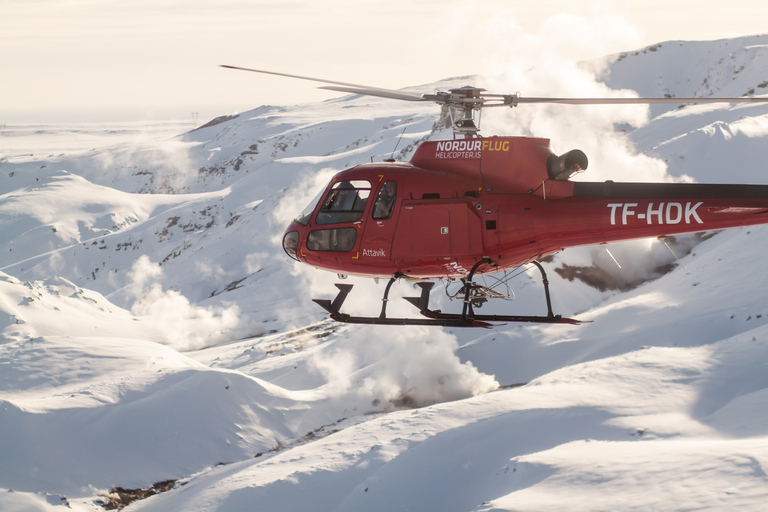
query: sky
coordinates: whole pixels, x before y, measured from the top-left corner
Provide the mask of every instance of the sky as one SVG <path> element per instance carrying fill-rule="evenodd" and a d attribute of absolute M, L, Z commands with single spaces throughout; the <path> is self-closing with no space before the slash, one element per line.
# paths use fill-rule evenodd
<path fill-rule="evenodd" d="M 207 0 L 0 0 L 0 124 L 177 119 L 206 120 L 264 105 L 302 104 L 330 98 L 339 94 L 317 90 L 312 83 L 222 69 L 220 63 L 395 89 L 434 82 L 444 78 L 468 75 L 494 75 L 509 61 L 520 58 L 543 62 L 554 53 L 578 62 L 670 40 L 708 40 L 767 33 L 768 5 L 765 1 L 680 0 L 540 1 L 484 0 Z M 513 83 L 501 93 L 517 92 Z M 537 91 L 522 91 L 531 97 Z"/>

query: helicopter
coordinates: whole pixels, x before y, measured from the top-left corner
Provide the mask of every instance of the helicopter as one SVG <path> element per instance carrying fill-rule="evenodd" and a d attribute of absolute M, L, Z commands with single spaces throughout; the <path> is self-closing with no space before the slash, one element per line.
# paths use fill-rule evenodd
<path fill-rule="evenodd" d="M 283 249 L 293 260 L 340 274 L 388 279 L 379 316 L 354 316 L 340 311 L 354 285 L 336 284 L 338 292 L 334 300 L 314 299 L 334 320 L 347 323 L 393 325 L 431 325 L 455 327 L 491 327 L 497 322 L 519 322 L 579 325 L 582 321 L 553 313 L 548 278 L 540 260 L 566 248 L 651 237 L 663 238 L 675 235 L 768 223 L 768 185 L 673 183 L 590 182 L 569 180 L 588 168 L 588 157 L 578 148 L 557 156 L 551 149 L 549 139 L 528 137 L 480 136 L 475 117 L 485 107 L 513 107 L 536 103 L 579 105 L 726 103 L 766 103 L 767 97 L 709 98 L 553 98 L 487 93 L 485 89 L 470 86 L 422 94 L 234 66 L 221 67 L 324 83 L 321 89 L 400 100 L 438 103 L 451 115 L 454 139 L 422 142 L 407 163 L 390 159 L 358 165 L 337 173 L 315 199 L 288 225 L 283 238 Z M 528 265 L 537 267 L 542 277 L 546 307 L 545 315 L 489 315 L 476 312 L 488 300 L 506 295 L 475 281 L 476 276 L 513 270 Z M 398 279 L 414 280 L 421 291 L 418 297 L 403 297 L 421 312 L 421 318 L 394 318 L 386 315 L 389 291 Z M 459 280 L 462 286 L 455 296 L 463 301 L 461 313 L 447 313 L 429 308 L 430 293 L 437 279 Z"/>

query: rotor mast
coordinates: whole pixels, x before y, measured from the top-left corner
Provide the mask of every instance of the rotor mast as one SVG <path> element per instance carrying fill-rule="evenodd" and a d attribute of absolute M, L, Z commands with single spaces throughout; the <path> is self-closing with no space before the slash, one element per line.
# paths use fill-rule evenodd
<path fill-rule="evenodd" d="M 438 92 L 433 95 L 424 95 L 425 100 L 429 100 L 448 107 L 451 114 L 453 129 L 455 138 L 461 137 L 467 139 L 473 138 L 479 136 L 479 118 L 477 124 L 475 121 L 475 114 L 481 112 L 486 100 L 482 94 L 486 89 L 469 86 L 465 86 L 460 88 L 451 89 L 447 92 Z M 457 109 L 461 114 L 460 120 L 456 121 L 453 118 L 453 110 Z"/>

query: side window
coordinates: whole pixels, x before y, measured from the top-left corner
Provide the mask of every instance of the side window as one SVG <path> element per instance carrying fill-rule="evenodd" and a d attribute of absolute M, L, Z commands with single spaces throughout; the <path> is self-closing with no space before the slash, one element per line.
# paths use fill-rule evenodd
<path fill-rule="evenodd" d="M 396 181 L 386 181 L 383 184 L 379 192 L 374 206 L 373 215 L 373 219 L 380 220 L 389 219 L 392 215 L 397 195 L 397 185 Z"/>
<path fill-rule="evenodd" d="M 315 230 L 310 232 L 307 241 L 307 248 L 312 251 L 323 251 L 346 252 L 352 250 L 355 244 L 357 235 L 357 228 L 346 228 Z"/>
<path fill-rule="evenodd" d="M 370 192 L 370 183 L 364 180 L 338 181 L 331 189 L 325 198 L 316 219 L 316 223 L 320 225 L 342 223 L 355 222 L 361 218 L 365 209 Z"/>

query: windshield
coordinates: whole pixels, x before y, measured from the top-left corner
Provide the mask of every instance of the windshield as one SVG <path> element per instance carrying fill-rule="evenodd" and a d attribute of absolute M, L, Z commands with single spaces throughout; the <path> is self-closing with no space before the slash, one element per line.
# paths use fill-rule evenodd
<path fill-rule="evenodd" d="M 309 204 L 295 219 L 296 222 L 302 225 L 306 226 L 308 223 L 310 218 L 322 196 L 324 190 L 321 190 L 314 198 Z"/>

